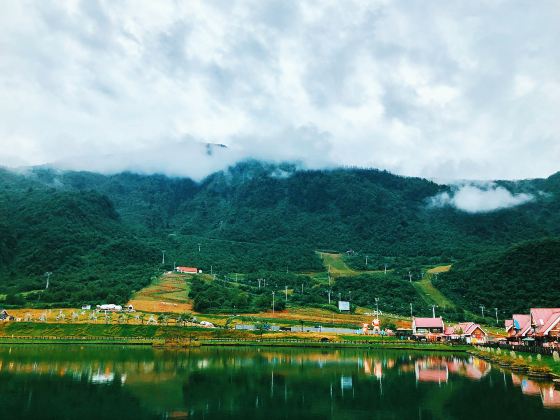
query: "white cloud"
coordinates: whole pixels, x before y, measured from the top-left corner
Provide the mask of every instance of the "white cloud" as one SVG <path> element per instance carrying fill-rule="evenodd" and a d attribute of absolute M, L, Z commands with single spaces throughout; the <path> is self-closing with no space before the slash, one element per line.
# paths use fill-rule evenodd
<path fill-rule="evenodd" d="M 430 200 L 430 204 L 435 207 L 442 207 L 449 206 L 468 213 L 484 213 L 514 207 L 531 201 L 535 198 L 532 194 L 522 193 L 513 194 L 505 188 L 492 183 L 485 184 L 479 183 L 478 185 L 470 184 L 455 186 L 451 192 L 443 192 L 437 195 Z"/>
<path fill-rule="evenodd" d="M 486 179 L 546 176 L 558 170 L 560 151 L 560 71 L 558 9 L 554 1 L 541 2 L 537 8 L 527 0 L 511 4 L 500 1 L 477 3 L 373 0 L 369 1 L 248 1 L 75 1 L 7 0 L 2 4 L 0 47 L 0 165 L 41 164 L 51 162 L 71 162 L 75 168 L 120 170 L 133 168 L 182 175 L 201 174 L 239 158 L 296 159 L 310 166 L 354 165 L 378 167 L 407 175 L 454 179 Z M 191 159 L 195 166 L 187 170 L 181 161 L 195 152 L 184 144 L 184 140 L 228 144 L 228 157 Z"/>

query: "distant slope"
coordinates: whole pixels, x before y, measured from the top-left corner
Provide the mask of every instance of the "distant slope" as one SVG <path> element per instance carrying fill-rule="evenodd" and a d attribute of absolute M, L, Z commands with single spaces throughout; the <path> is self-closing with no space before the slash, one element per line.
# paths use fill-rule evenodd
<path fill-rule="evenodd" d="M 537 200 L 517 207 L 490 213 L 470 214 L 450 208 L 435 208 L 428 206 L 429 199 L 438 193 L 449 191 L 450 187 L 423 179 L 397 176 L 384 171 L 368 169 L 299 170 L 292 164 L 273 165 L 261 162 L 249 161 L 211 175 L 199 183 L 186 179 L 169 178 L 159 175 L 146 176 L 127 173 L 108 176 L 83 172 L 62 172 L 45 169 L 34 169 L 29 176 L 44 184 L 61 190 L 78 191 L 94 190 L 110 198 L 123 221 L 130 227 L 150 235 L 178 233 L 233 241 L 286 244 L 314 249 L 329 249 L 343 251 L 349 248 L 375 256 L 436 258 L 429 263 L 459 259 L 476 252 L 499 249 L 520 241 L 560 235 L 560 183 L 555 175 L 548 179 L 498 183 L 511 191 L 533 193 Z"/>
<path fill-rule="evenodd" d="M 43 168 L 34 168 L 19 174 L 0 169 L 0 295 L 39 290 L 44 287 L 43 272 L 53 271 L 52 285 L 48 292 L 29 296 L 39 302 L 126 301 L 134 291 L 147 284 L 154 270 L 172 269 L 173 264 L 195 265 L 218 274 L 272 272 L 307 272 L 324 276 L 320 260 L 313 250 L 355 251 L 355 257 L 345 257 L 341 273 L 348 276 L 383 268 L 386 261 L 398 280 L 406 279 L 410 269 L 418 280 L 422 267 L 459 261 L 480 254 L 500 255 L 511 243 L 560 236 L 560 173 L 545 179 L 498 183 L 513 192 L 532 193 L 536 200 L 517 207 L 484 214 L 468 214 L 449 207 L 435 208 L 428 205 L 430 198 L 451 188 L 425 179 L 404 177 L 373 169 L 302 170 L 291 164 L 277 164 L 249 161 L 210 175 L 202 181 L 125 173 L 107 176 L 85 172 L 65 172 Z M 451 273 L 442 275 L 435 286 L 457 306 L 466 305 L 474 311 L 479 304 L 504 306 L 487 295 L 484 283 L 479 285 L 481 293 L 467 294 L 468 285 L 453 286 L 441 282 L 462 271 L 460 264 Z M 162 250 L 166 250 L 166 265 L 159 264 Z M 475 263 L 465 262 L 467 269 Z M 364 255 L 369 255 L 367 268 Z"/>
<path fill-rule="evenodd" d="M 9 294 L 6 303 L 22 303 L 23 295 L 13 296 L 21 292 L 33 292 L 26 295 L 26 299 L 33 304 L 42 303 L 73 304 L 85 302 L 92 303 L 104 301 L 125 301 L 133 290 L 149 282 L 159 252 L 142 243 L 123 225 L 110 200 L 106 197 L 94 192 L 75 193 L 57 190 L 40 185 L 27 184 L 25 189 L 19 182 L 9 182 L 4 179 L 4 184 L 0 192 L 0 280 L 0 293 Z M 45 290 L 45 272 L 52 272 L 49 288 Z"/>
<path fill-rule="evenodd" d="M 456 302 L 476 313 L 480 313 L 479 305 L 484 305 L 488 313 L 493 314 L 495 307 L 499 308 L 501 317 L 510 315 L 514 312 L 527 312 L 530 307 L 539 306 L 549 306 L 558 307 L 560 303 L 560 239 L 544 239 L 544 240 L 528 242 L 512 247 L 505 251 L 501 252 L 482 254 L 454 264 L 451 270 L 447 273 L 440 274 L 434 282 L 435 286 L 449 296 Z"/>

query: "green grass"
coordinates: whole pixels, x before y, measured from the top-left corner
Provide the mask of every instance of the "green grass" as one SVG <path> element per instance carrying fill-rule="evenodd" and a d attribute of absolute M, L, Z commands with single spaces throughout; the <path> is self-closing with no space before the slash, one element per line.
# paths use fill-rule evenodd
<path fill-rule="evenodd" d="M 20 322 L 18 323 L 10 323 L 0 326 L 0 337 L 89 337 L 127 337 L 160 338 L 171 337 L 188 334 L 193 331 L 209 331 L 205 329 L 197 327 L 183 327 L 152 325 L 148 325 L 82 324 L 67 324 L 33 323 Z"/>
<path fill-rule="evenodd" d="M 427 274 L 421 281 L 417 281 L 412 283 L 415 288 L 420 295 L 428 305 L 435 304 L 442 308 L 455 308 L 455 304 L 442 294 L 431 282 L 432 274 Z"/>

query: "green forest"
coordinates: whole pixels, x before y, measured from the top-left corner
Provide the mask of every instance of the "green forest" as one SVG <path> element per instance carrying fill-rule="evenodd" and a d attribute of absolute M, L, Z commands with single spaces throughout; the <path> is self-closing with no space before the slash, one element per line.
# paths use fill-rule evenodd
<path fill-rule="evenodd" d="M 421 313 L 428 309 L 408 280 L 421 280 L 429 266 L 453 263 L 452 271 L 434 280 L 435 285 L 461 308 L 454 316 L 461 318 L 462 308 L 473 312 L 482 304 L 505 311 L 524 310 L 529 306 L 558 303 L 551 289 L 558 289 L 558 249 L 551 245 L 560 235 L 560 173 L 544 179 L 496 183 L 515 193 L 532 193 L 537 199 L 513 208 L 486 213 L 471 214 L 449 207 L 433 207 L 431 197 L 454 188 L 423 179 L 397 176 L 384 171 L 360 169 L 304 170 L 295 165 L 246 161 L 197 182 L 190 179 L 128 173 L 111 175 L 33 168 L 18 173 L 0 169 L 0 296 L 6 305 L 54 306 L 126 301 L 132 294 L 175 265 L 196 266 L 223 279 L 240 274 L 235 284 L 195 284 L 190 293 L 201 309 L 213 311 L 234 306 L 241 311 L 265 308 L 272 290 L 290 288 L 293 304 L 328 307 L 327 287 L 318 275 L 325 270 L 316 250 L 344 253 L 346 265 L 364 275 L 338 279 L 332 288 L 334 294 L 352 292 L 356 305 L 372 307 L 375 296 L 385 303 L 385 310 L 408 314 L 411 302 Z M 271 279 L 267 291 L 254 290 L 257 278 Z M 387 267 L 391 275 L 381 277 L 371 274 L 371 270 L 383 270 Z M 547 252 L 527 251 L 530 247 L 544 249 L 538 243 L 546 243 Z"/>

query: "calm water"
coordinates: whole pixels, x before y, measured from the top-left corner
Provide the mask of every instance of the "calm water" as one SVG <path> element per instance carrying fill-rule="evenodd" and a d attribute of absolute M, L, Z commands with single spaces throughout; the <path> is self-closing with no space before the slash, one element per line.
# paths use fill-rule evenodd
<path fill-rule="evenodd" d="M 146 347 L 37 346 L 0 346 L 0 419 L 30 418 L 74 419 L 215 418 L 250 418 L 419 419 L 560 419 L 560 392 L 549 383 L 539 383 L 504 371 L 483 361 L 465 356 L 418 352 L 333 350 L 325 351 L 292 349 L 204 348 L 187 351 L 156 350 Z"/>

